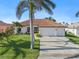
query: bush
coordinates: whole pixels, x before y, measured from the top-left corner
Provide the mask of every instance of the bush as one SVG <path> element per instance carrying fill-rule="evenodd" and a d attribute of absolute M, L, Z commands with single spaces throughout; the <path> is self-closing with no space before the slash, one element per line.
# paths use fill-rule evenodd
<path fill-rule="evenodd" d="M 8 37 L 9 36 L 13 34 L 14 34 L 14 28 L 12 27 L 7 29 L 6 29 L 5 33 Z"/>
<path fill-rule="evenodd" d="M 1 43 L 3 39 L 4 40 L 6 38 L 8 42 L 8 37 L 14 33 L 13 28 L 7 28 L 5 32 L 1 32 L 0 35 L 0 39 Z"/>
<path fill-rule="evenodd" d="M 38 33 L 36 33 L 37 38 L 38 37 L 43 37 Z"/>
<path fill-rule="evenodd" d="M 6 38 L 6 34 L 3 32 L 1 32 L 0 35 L 0 40 L 2 43 L 2 39 L 3 41 L 5 36 Z"/>
<path fill-rule="evenodd" d="M 70 37 L 78 37 L 73 34 L 74 33 L 69 32 L 65 32 L 65 36 Z"/>
<path fill-rule="evenodd" d="M 1 34 L 0 32 L 0 37 L 4 37 L 5 35 L 5 33 L 3 31 Z"/>

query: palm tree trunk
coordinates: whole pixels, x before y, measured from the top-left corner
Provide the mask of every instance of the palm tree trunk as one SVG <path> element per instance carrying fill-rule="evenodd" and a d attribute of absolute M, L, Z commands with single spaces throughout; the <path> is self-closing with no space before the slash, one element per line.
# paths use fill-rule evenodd
<path fill-rule="evenodd" d="M 29 48 L 33 49 L 34 45 L 34 32 L 33 28 L 34 30 L 33 25 L 33 21 L 34 20 L 30 19 L 30 31 L 31 43 L 31 47 Z"/>
<path fill-rule="evenodd" d="M 33 21 L 33 8 L 31 4 L 30 7 L 29 15 L 30 19 L 30 34 L 31 40 L 31 44 L 30 48 L 33 49 L 34 47 L 34 34 Z"/>

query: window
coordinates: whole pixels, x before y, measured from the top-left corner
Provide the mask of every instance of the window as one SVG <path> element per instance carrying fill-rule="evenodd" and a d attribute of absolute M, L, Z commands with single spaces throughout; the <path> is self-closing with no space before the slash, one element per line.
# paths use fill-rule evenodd
<path fill-rule="evenodd" d="M 38 33 L 39 31 L 38 27 L 34 27 L 34 33 Z M 30 27 L 27 27 L 27 33 L 30 33 Z"/>
<path fill-rule="evenodd" d="M 38 33 L 39 31 L 38 27 L 34 27 L 34 33 Z"/>

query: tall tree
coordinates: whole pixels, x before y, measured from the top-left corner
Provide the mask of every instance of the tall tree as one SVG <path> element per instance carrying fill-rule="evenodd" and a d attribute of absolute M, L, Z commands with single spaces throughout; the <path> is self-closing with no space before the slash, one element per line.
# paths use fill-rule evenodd
<path fill-rule="evenodd" d="M 19 22 L 13 22 L 13 26 L 19 27 L 23 27 L 22 26 Z"/>
<path fill-rule="evenodd" d="M 20 34 L 21 33 L 21 29 L 22 25 L 18 22 L 13 22 L 13 26 L 16 27 L 17 27 L 17 33 Z"/>
<path fill-rule="evenodd" d="M 29 14 L 30 22 L 30 35 L 32 40 L 31 43 L 31 49 L 33 49 L 34 43 L 34 34 L 33 25 L 34 13 L 37 11 L 43 10 L 43 9 L 47 11 L 49 14 L 53 14 L 52 9 L 56 8 L 55 7 L 55 4 L 51 1 L 53 0 L 20 0 L 20 1 L 17 7 L 16 16 L 20 19 L 22 15 L 25 11 L 29 10 Z"/>
<path fill-rule="evenodd" d="M 44 19 L 48 19 L 53 21 L 55 22 L 57 21 L 53 18 L 51 17 L 47 17 Z"/>

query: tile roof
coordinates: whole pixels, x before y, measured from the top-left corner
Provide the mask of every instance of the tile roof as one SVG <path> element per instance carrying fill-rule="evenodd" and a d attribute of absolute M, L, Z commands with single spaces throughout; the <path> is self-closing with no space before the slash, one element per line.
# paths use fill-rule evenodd
<path fill-rule="evenodd" d="M 0 27 L 1 25 L 4 26 L 5 25 L 6 26 L 10 26 L 12 24 L 8 24 L 4 22 L 0 21 Z"/>
<path fill-rule="evenodd" d="M 12 25 L 2 22 L 1 20 L 0 22 L 0 32 L 5 32 L 7 28 L 8 28 Z"/>
<path fill-rule="evenodd" d="M 34 20 L 33 21 L 33 25 L 36 25 L 42 27 L 55 27 L 59 28 L 62 27 L 64 28 L 67 27 L 61 24 L 48 19 L 36 19 Z M 20 23 L 24 26 L 26 26 L 30 25 L 30 20 L 27 20 Z"/>

